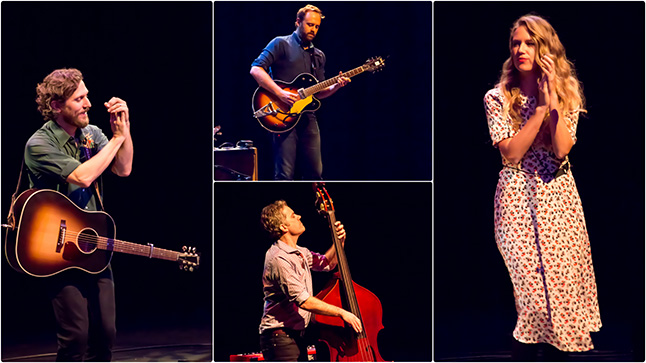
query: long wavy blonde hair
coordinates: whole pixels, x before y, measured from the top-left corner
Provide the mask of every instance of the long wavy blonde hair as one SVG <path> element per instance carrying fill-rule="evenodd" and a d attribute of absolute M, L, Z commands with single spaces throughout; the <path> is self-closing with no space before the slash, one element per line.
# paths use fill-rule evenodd
<path fill-rule="evenodd" d="M 536 45 L 535 62 L 538 66 L 542 66 L 541 57 L 546 54 L 551 54 L 555 56 L 556 86 L 560 107 L 563 112 L 569 112 L 574 111 L 585 112 L 585 99 L 582 90 L 582 86 L 577 77 L 573 63 L 566 58 L 565 49 L 554 29 L 545 19 L 537 15 L 529 14 L 517 19 L 511 28 L 509 42 L 510 56 L 503 64 L 501 76 L 497 85 L 500 89 L 504 96 L 503 111 L 503 117 L 511 116 L 514 130 L 518 130 L 522 122 L 522 118 L 520 114 L 521 103 L 520 96 L 520 77 L 519 72 L 514 65 L 512 51 L 512 37 L 517 28 L 524 25 Z"/>

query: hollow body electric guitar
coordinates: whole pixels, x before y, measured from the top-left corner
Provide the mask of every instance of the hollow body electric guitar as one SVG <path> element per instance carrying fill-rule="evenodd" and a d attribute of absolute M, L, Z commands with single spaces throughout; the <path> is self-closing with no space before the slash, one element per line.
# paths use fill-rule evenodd
<path fill-rule="evenodd" d="M 29 189 L 19 195 L 14 205 L 17 222 L 15 229 L 8 229 L 5 244 L 5 255 L 10 265 L 18 271 L 37 277 L 48 277 L 69 269 L 75 268 L 94 274 L 104 271 L 110 262 L 114 251 L 154 258 L 179 262 L 181 269 L 191 271 L 198 267 L 200 257 L 194 248 L 185 248 L 183 253 L 157 248 L 153 244 L 141 245 L 114 239 L 116 227 L 111 216 L 101 211 L 86 211 L 79 208 L 65 196 L 57 191 L 45 189 Z"/>
<path fill-rule="evenodd" d="M 313 95 L 338 82 L 339 77 L 345 77 L 349 78 L 367 71 L 374 73 L 382 69 L 385 65 L 384 60 L 380 57 L 375 57 L 368 60 L 361 66 L 319 83 L 317 79 L 312 75 L 307 73 L 302 73 L 289 83 L 278 81 L 274 81 L 281 89 L 299 95 L 300 99 L 294 103 L 291 107 L 283 102 L 272 93 L 259 86 L 254 93 L 252 100 L 253 115 L 257 118 L 261 126 L 267 130 L 274 133 L 280 133 L 288 131 L 295 127 L 303 113 L 316 111 L 320 106 L 320 101 Z"/>

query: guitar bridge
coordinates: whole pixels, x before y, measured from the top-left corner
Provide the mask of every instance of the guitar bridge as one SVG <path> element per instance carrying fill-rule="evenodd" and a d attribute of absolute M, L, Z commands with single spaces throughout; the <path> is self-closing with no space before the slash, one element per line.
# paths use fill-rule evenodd
<path fill-rule="evenodd" d="M 56 252 L 60 254 L 61 249 L 63 248 L 66 234 L 66 220 L 61 220 L 59 235 L 56 248 Z"/>

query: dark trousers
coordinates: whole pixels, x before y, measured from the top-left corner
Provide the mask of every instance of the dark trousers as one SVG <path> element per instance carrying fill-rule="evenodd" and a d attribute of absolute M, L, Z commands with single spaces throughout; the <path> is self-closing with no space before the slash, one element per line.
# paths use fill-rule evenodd
<path fill-rule="evenodd" d="M 321 145 L 318 123 L 314 117 L 304 113 L 295 128 L 288 132 L 273 135 L 274 167 L 274 180 L 294 180 L 297 162 L 300 168 L 299 171 L 303 179 L 308 180 L 321 180 L 322 176 L 322 168 Z"/>
<path fill-rule="evenodd" d="M 260 345 L 264 360 L 269 361 L 280 361 L 284 362 L 291 361 L 308 361 L 307 343 L 302 332 L 279 329 L 264 332 L 260 336 Z"/>
<path fill-rule="evenodd" d="M 112 347 L 116 338 L 114 285 L 110 268 L 102 273 L 95 275 L 77 270 L 66 271 L 49 279 L 50 294 L 57 325 L 57 338 L 58 344 L 57 361 L 110 361 L 112 357 Z"/>

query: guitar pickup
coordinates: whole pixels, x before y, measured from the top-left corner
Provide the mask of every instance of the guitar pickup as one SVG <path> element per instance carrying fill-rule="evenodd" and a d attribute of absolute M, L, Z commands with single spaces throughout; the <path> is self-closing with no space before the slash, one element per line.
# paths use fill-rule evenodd
<path fill-rule="evenodd" d="M 56 252 L 60 254 L 61 249 L 63 248 L 66 235 L 66 220 L 61 220 L 58 239 L 56 247 Z"/>

